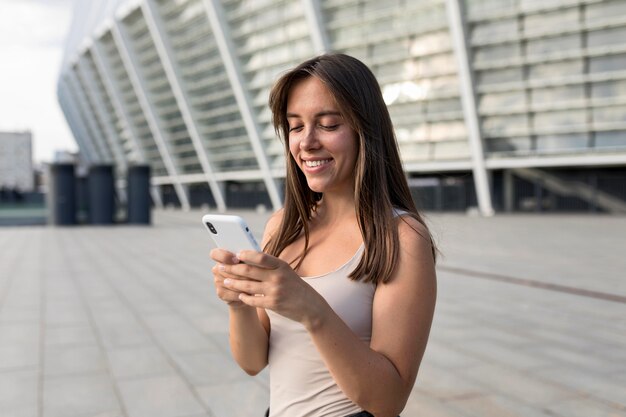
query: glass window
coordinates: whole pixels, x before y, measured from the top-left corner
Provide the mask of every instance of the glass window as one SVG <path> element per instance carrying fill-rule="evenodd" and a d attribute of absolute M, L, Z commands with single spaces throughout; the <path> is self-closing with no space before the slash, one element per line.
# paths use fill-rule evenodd
<path fill-rule="evenodd" d="M 613 106 L 611 107 L 601 107 L 593 109 L 593 118 L 594 122 L 601 123 L 605 123 L 626 122 L 626 106 Z"/>
<path fill-rule="evenodd" d="M 549 88 L 532 89 L 531 93 L 531 101 L 533 105 L 542 105 L 552 103 L 575 102 L 579 102 L 585 99 L 584 89 L 583 85 L 572 85 L 568 86 Z"/>
<path fill-rule="evenodd" d="M 452 48 L 450 34 L 447 32 L 438 32 L 425 34 L 417 37 L 409 42 L 409 48 L 411 56 L 422 56 L 422 55 L 435 53 L 441 51 L 447 51 Z"/>
<path fill-rule="evenodd" d="M 506 138 L 490 138 L 485 140 L 487 152 L 491 153 L 524 152 L 528 152 L 532 150 L 532 140 L 528 137 L 518 137 Z"/>
<path fill-rule="evenodd" d="M 399 142 L 419 142 L 428 140 L 428 136 L 429 126 L 425 123 L 417 124 L 398 129 L 396 129 L 396 133 Z"/>
<path fill-rule="evenodd" d="M 527 55 L 531 56 L 536 55 L 540 55 L 571 50 L 581 49 L 581 36 L 577 33 L 572 35 L 566 35 L 554 37 L 528 40 L 527 45 Z"/>
<path fill-rule="evenodd" d="M 589 135 L 585 133 L 583 134 L 553 135 L 538 136 L 536 140 L 536 147 L 537 151 L 552 152 L 564 151 L 576 149 L 583 149 L 589 147 Z"/>
<path fill-rule="evenodd" d="M 489 41 L 502 36 L 511 35 L 515 35 L 518 30 L 518 26 L 517 19 L 504 18 L 486 22 L 485 23 L 475 24 L 471 32 L 471 41 L 476 42 Z"/>
<path fill-rule="evenodd" d="M 457 72 L 456 63 L 452 54 L 450 53 L 443 53 L 445 54 L 433 55 L 425 57 L 419 61 L 419 68 L 418 70 L 421 75 L 426 77 Z"/>
<path fill-rule="evenodd" d="M 563 10 L 559 10 L 551 12 L 544 12 L 536 14 L 526 15 L 524 19 L 524 33 L 543 32 L 548 28 L 552 28 L 556 29 L 564 27 L 573 28 L 578 27 L 579 21 L 579 15 L 578 8 L 571 8 Z"/>
<path fill-rule="evenodd" d="M 465 0 L 465 2 L 469 16 L 473 18 L 478 18 L 482 17 L 486 13 L 492 13 L 500 11 L 505 11 L 513 9 L 517 7 L 517 0 Z"/>
<path fill-rule="evenodd" d="M 485 70 L 477 71 L 477 78 L 478 84 L 483 85 L 488 85 L 512 82 L 521 82 L 523 79 L 522 72 L 522 68 L 504 68 L 506 69 L 489 70 Z"/>
<path fill-rule="evenodd" d="M 561 6 L 564 1 L 562 0 L 519 0 L 519 6 L 521 10 L 526 11 L 538 9 L 542 9 L 551 6 Z"/>
<path fill-rule="evenodd" d="M 338 29 L 330 34 L 332 40 L 332 44 L 339 44 L 353 42 L 357 40 L 362 40 L 366 31 L 366 25 L 354 25 L 356 26 L 343 27 Z"/>
<path fill-rule="evenodd" d="M 595 147 L 601 148 L 604 147 L 626 147 L 626 131 L 623 130 L 619 131 L 611 131 L 595 132 Z"/>
<path fill-rule="evenodd" d="M 449 99 L 431 100 L 427 102 L 427 114 L 431 115 L 439 113 L 458 112 L 462 111 L 461 103 L 460 99 Z"/>
<path fill-rule="evenodd" d="M 531 65 L 529 71 L 529 79 L 555 78 L 560 78 L 564 76 L 575 75 L 582 75 L 584 70 L 582 59 L 577 60 L 561 61 L 561 62 Z"/>
<path fill-rule="evenodd" d="M 590 62 L 589 73 L 598 73 L 618 71 L 622 71 L 626 69 L 626 54 L 621 54 L 619 55 L 615 55 L 598 57 L 594 57 L 590 58 Z"/>
<path fill-rule="evenodd" d="M 474 54 L 474 63 L 485 63 L 490 61 L 508 59 L 520 57 L 521 52 L 519 43 L 515 42 L 516 43 L 510 43 L 493 46 L 488 46 L 476 48 Z"/>
<path fill-rule="evenodd" d="M 604 20 L 607 18 L 613 18 L 617 16 L 626 16 L 626 3 L 622 0 L 606 0 L 598 3 L 587 4 L 585 8 L 586 11 L 585 16 L 587 22 L 592 22 Z"/>
<path fill-rule="evenodd" d="M 453 122 L 431 123 L 430 128 L 430 141 L 443 141 L 453 139 L 466 137 L 467 133 L 466 128 L 464 122 L 460 121 Z"/>
<path fill-rule="evenodd" d="M 430 84 L 432 90 L 439 93 L 444 94 L 458 94 L 460 90 L 459 89 L 459 82 L 458 78 L 455 74 L 454 76 L 444 76 L 433 78 L 427 80 Z"/>
<path fill-rule="evenodd" d="M 626 97 L 626 80 L 613 80 L 615 81 L 610 81 L 594 83 L 592 85 L 592 98 L 603 98 L 622 97 Z"/>
<path fill-rule="evenodd" d="M 616 28 L 605 29 L 588 32 L 588 39 L 587 43 L 589 47 L 602 47 L 612 45 L 622 45 L 626 43 L 626 27 L 618 27 Z"/>
<path fill-rule="evenodd" d="M 585 110 L 567 110 L 569 111 L 546 112 L 535 113 L 533 124 L 535 128 L 550 127 L 579 126 L 585 124 L 587 118 Z"/>
<path fill-rule="evenodd" d="M 524 108 L 526 99 L 524 91 L 513 91 L 515 92 L 495 93 L 482 94 L 479 99 L 479 108 L 480 112 L 492 110 L 502 110 L 500 109 L 518 110 Z"/>
<path fill-rule="evenodd" d="M 427 9 L 422 9 L 414 15 L 415 17 L 412 27 L 420 28 L 420 31 L 426 31 L 430 28 L 438 27 L 442 25 L 447 24 L 447 18 L 445 8 L 445 4 L 435 4 L 431 7 Z"/>
<path fill-rule="evenodd" d="M 493 137 L 494 136 L 509 136 L 520 135 L 519 131 L 524 131 L 528 129 L 528 117 L 525 113 L 521 115 L 499 116 L 482 117 L 482 128 L 485 135 Z"/>
<path fill-rule="evenodd" d="M 406 162 L 409 161 L 422 161 L 430 159 L 430 151 L 431 143 L 404 143 L 400 145 L 400 151 L 402 160 Z"/>
<path fill-rule="evenodd" d="M 433 151 L 433 159 L 437 160 L 456 159 L 464 159 L 470 157 L 469 145 L 467 139 L 462 141 L 455 141 L 453 142 L 449 141 L 433 143 L 434 148 Z"/>

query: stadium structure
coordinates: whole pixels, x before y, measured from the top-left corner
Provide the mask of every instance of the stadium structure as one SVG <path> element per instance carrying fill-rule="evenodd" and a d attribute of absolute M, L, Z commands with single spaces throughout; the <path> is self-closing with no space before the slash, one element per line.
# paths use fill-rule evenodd
<path fill-rule="evenodd" d="M 58 82 L 58 98 L 86 165 L 113 164 L 121 193 L 129 164 L 150 164 L 152 171 L 152 197 L 155 205 L 174 205 L 185 208 L 207 204 L 222 212 L 230 207 L 257 206 L 280 207 L 284 174 L 283 146 L 272 128 L 267 103 L 269 89 L 279 74 L 308 58 L 324 52 L 344 52 L 363 60 L 376 74 L 394 122 L 403 162 L 418 204 L 428 210 L 475 210 L 487 216 L 497 211 L 580 211 L 626 213 L 626 2 L 619 0 L 113 0 L 77 3 Z"/>

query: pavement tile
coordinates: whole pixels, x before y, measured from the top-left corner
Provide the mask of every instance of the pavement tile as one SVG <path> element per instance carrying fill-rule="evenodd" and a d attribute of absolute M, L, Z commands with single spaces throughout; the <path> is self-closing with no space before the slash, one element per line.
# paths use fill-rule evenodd
<path fill-rule="evenodd" d="M 0 414 L 3 417 L 38 417 L 38 391 L 39 383 L 37 370 L 36 369 L 11 372 L 0 372 Z"/>
<path fill-rule="evenodd" d="M 201 212 L 156 211 L 154 227 L 131 227 L 23 228 L 11 234 L 0 228 L 0 233 L 0 316 L 0 417 L 32 417 L 38 406 L 36 381 L 44 377 L 43 413 L 37 417 L 198 417 L 261 416 L 268 403 L 268 370 L 253 378 L 240 371 L 228 352 L 228 308 L 216 297 L 210 274 L 208 254 L 212 246 L 200 224 Z M 498 281 L 445 269 L 449 266 L 626 295 L 626 258 L 618 254 L 618 248 L 626 247 L 626 219 L 611 217 L 565 216 L 497 216 L 489 220 L 456 215 L 429 215 L 443 253 L 438 267 L 438 303 L 430 339 L 415 386 L 402 416 L 457 417 L 523 416 L 530 417 L 624 416 L 626 384 L 626 319 L 624 304 Z M 260 234 L 269 214 L 242 212 L 253 230 Z M 44 370 L 39 365 L 39 326 L 44 318 Z M 33 257 L 45 265 L 42 282 Z M 7 287 L 6 271 L 20 278 Z M 117 387 L 125 407 L 121 406 L 112 387 Z"/>
<path fill-rule="evenodd" d="M 566 385 L 558 383 L 539 379 L 519 369 L 513 367 L 507 368 L 491 363 L 485 363 L 479 367 L 466 370 L 460 369 L 459 374 L 463 375 L 469 379 L 475 381 L 476 385 L 481 387 L 485 392 L 497 394 L 508 395 L 536 405 L 540 407 L 561 400 L 573 397 L 580 394 Z"/>
<path fill-rule="evenodd" d="M 76 326 L 47 326 L 45 332 L 45 346 L 59 346 L 92 345 L 96 345 L 96 339 L 91 326 L 85 325 L 80 325 Z"/>
<path fill-rule="evenodd" d="M 626 383 L 613 378 L 609 379 L 608 375 L 602 375 L 591 373 L 586 369 L 569 365 L 564 366 L 551 367 L 536 371 L 535 375 L 544 379 L 568 388 L 579 393 L 579 395 L 586 395 L 595 399 L 599 399 L 626 407 Z"/>
<path fill-rule="evenodd" d="M 622 417 L 626 416 L 626 405 L 622 405 L 612 404 L 588 398 L 577 398 L 555 403 L 545 408 L 550 412 L 559 415 L 570 417 Z"/>
<path fill-rule="evenodd" d="M 48 377 L 44 378 L 43 401 L 43 417 L 83 417 L 87 416 L 108 417 L 122 417 L 122 413 L 120 404 L 113 391 L 112 382 L 107 374 L 102 373 L 87 375 L 77 375 L 57 377 Z"/>
<path fill-rule="evenodd" d="M 111 349 L 115 349 L 128 347 L 145 346 L 152 344 L 153 342 L 150 336 L 141 325 L 132 323 L 130 324 L 99 325 L 98 330 L 102 339 L 102 342 L 107 350 Z"/>
<path fill-rule="evenodd" d="M 45 348 L 44 367 L 44 375 L 49 376 L 65 375 L 72 374 L 105 372 L 107 367 L 106 362 L 98 346 L 74 346 L 54 345 Z"/>
<path fill-rule="evenodd" d="M 0 341 L 0 371 L 22 368 L 31 368 L 39 365 L 39 344 L 17 344 Z"/>
<path fill-rule="evenodd" d="M 167 358 L 158 348 L 151 346 L 142 346 L 140 347 L 135 347 L 111 350 L 107 352 L 109 363 L 114 376 L 119 380 L 128 379 L 146 378 L 154 376 L 171 375 L 175 373 Z"/>
<path fill-rule="evenodd" d="M 129 417 L 183 417 L 196 414 L 202 414 L 207 412 L 206 410 L 193 394 L 181 378 L 174 376 L 161 376 L 149 378 L 119 381 L 119 388 Z"/>
<path fill-rule="evenodd" d="M 201 351 L 195 352 L 175 354 L 173 358 L 187 380 L 194 386 L 206 386 L 232 382 L 250 378 L 232 359 L 226 358 L 223 352 L 218 352 Z"/>
<path fill-rule="evenodd" d="M 197 389 L 202 398 L 203 402 L 208 406 L 216 417 L 249 417 L 262 416 L 269 405 L 269 390 L 250 378 L 242 380 L 216 385 L 201 387 Z"/>
<path fill-rule="evenodd" d="M 532 407 L 527 403 L 501 395 L 492 393 L 484 393 L 481 395 L 472 396 L 465 398 L 458 398 L 447 401 L 447 405 L 463 413 L 463 417 L 562 417 L 567 417 L 564 415 L 550 412 L 546 409 L 541 407 Z"/>

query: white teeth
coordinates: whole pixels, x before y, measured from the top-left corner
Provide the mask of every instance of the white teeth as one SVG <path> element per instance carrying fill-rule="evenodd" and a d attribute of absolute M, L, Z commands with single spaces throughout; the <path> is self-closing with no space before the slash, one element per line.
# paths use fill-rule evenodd
<path fill-rule="evenodd" d="M 327 163 L 331 161 L 330 159 L 326 159 L 327 160 L 304 161 L 306 166 L 309 167 L 317 167 Z"/>

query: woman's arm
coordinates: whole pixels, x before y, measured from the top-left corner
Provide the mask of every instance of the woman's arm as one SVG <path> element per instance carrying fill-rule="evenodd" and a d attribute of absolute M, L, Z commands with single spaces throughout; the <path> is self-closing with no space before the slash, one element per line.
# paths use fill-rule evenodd
<path fill-rule="evenodd" d="M 239 256 L 247 263 L 225 267 L 235 278 L 226 283 L 227 287 L 241 292 L 240 299 L 248 305 L 271 309 L 284 316 L 301 323 L 306 327 L 323 360 L 341 389 L 355 403 L 379 417 L 396 416 L 404 407 L 412 389 L 425 348 L 433 316 L 436 294 L 436 284 L 435 271 L 430 242 L 419 234 L 427 236 L 424 229 L 414 218 L 398 219 L 400 248 L 398 264 L 389 283 L 378 285 L 374 298 L 372 325 L 372 338 L 369 346 L 363 343 L 337 315 L 321 296 L 303 280 L 284 262 L 271 256 L 245 251 Z M 264 297 L 255 297 L 247 294 L 264 294 Z M 253 278 L 257 281 L 252 281 L 243 277 Z"/>
<path fill-rule="evenodd" d="M 251 375 L 255 375 L 265 368 L 268 362 L 268 347 L 270 327 L 269 319 L 264 309 L 248 306 L 239 300 L 239 292 L 225 287 L 224 280 L 230 277 L 224 270 L 223 265 L 232 265 L 236 264 L 232 253 L 219 249 L 214 249 L 210 256 L 217 262 L 213 270 L 216 289 L 219 297 L 229 305 L 229 340 L 232 354 L 234 359 L 245 372 Z M 280 221 L 280 214 L 278 213 L 271 217 L 266 226 L 263 241 L 263 246 Z"/>

